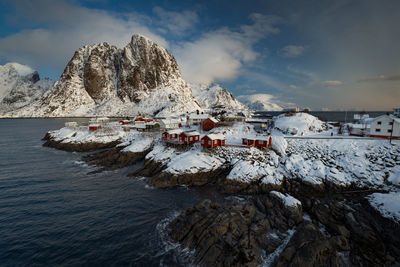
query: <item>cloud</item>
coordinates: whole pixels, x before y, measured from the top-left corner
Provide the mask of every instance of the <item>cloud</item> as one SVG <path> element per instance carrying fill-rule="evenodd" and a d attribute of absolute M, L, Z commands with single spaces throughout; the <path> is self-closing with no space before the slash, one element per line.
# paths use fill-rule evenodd
<path fill-rule="evenodd" d="M 323 81 L 316 84 L 317 86 L 330 87 L 341 86 L 345 84 L 341 81 L 336 80 L 332 80 L 330 81 Z"/>
<path fill-rule="evenodd" d="M 377 76 L 365 77 L 358 80 L 358 82 L 371 82 L 388 81 L 400 81 L 400 75 L 392 75 L 388 76 L 382 75 Z"/>
<path fill-rule="evenodd" d="M 304 46 L 288 45 L 278 50 L 277 54 L 282 57 L 285 58 L 295 58 L 300 56 L 304 53 L 306 49 Z"/>
<path fill-rule="evenodd" d="M 199 19 L 197 13 L 191 10 L 185 10 L 181 12 L 168 11 L 160 7 L 154 7 L 153 12 L 160 18 L 156 22 L 161 28 L 166 29 L 172 34 L 177 35 L 183 35 L 187 31 L 194 27 L 198 23 Z"/>
<path fill-rule="evenodd" d="M 250 17 L 252 24 L 239 26 L 237 30 L 224 27 L 214 31 L 205 33 L 195 40 L 190 42 L 183 42 L 172 49 L 177 58 L 183 74 L 184 78 L 193 83 L 209 83 L 215 81 L 227 81 L 236 78 L 239 74 L 244 63 L 256 60 L 258 55 L 253 46 L 259 41 L 269 35 L 279 33 L 279 29 L 275 26 L 281 22 L 280 17 L 257 14 L 252 14 Z"/>
<path fill-rule="evenodd" d="M 35 67 L 50 67 L 62 70 L 73 55 L 74 51 L 84 45 L 105 42 L 121 47 L 125 46 L 130 40 L 133 33 L 143 34 L 163 46 L 168 47 L 167 41 L 161 36 L 156 33 L 146 26 L 147 18 L 138 14 L 114 14 L 99 10 L 86 8 L 78 5 L 63 1 L 54 1 L 46 0 L 30 1 L 25 0 L 15 2 L 14 9 L 22 21 L 17 23 L 26 23 L 33 29 L 27 29 L 12 35 L 0 38 L 0 57 L 10 61 L 15 61 Z"/>

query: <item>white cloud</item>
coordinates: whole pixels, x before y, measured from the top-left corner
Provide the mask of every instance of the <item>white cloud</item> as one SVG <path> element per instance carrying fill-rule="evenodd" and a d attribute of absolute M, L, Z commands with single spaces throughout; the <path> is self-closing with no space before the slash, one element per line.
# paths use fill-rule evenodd
<path fill-rule="evenodd" d="M 255 43 L 271 34 L 276 34 L 280 30 L 275 26 L 281 21 L 279 17 L 257 14 L 253 14 L 249 17 L 254 22 L 250 25 L 241 25 L 238 30 L 234 30 L 227 28 L 222 28 L 212 32 L 205 33 L 199 38 L 191 42 L 184 42 L 172 49 L 177 58 L 181 68 L 184 78 L 193 83 L 209 83 L 215 81 L 226 81 L 234 78 L 238 76 L 244 63 L 254 61 L 258 55 L 253 46 Z"/>
<path fill-rule="evenodd" d="M 285 58 L 293 58 L 301 56 L 305 51 L 307 49 L 303 46 L 299 45 L 300 46 L 292 45 L 288 45 L 277 51 L 278 55 Z"/>
<path fill-rule="evenodd" d="M 145 17 L 137 14 L 114 14 L 99 10 L 87 8 L 61 1 L 40 0 L 38 1 L 20 1 L 15 4 L 16 13 L 19 14 L 32 25 L 40 25 L 34 29 L 28 29 L 15 34 L 0 38 L 0 57 L 10 61 L 16 61 L 21 63 L 30 65 L 35 68 L 39 66 L 52 67 L 61 71 L 72 56 L 75 50 L 84 45 L 105 42 L 121 47 L 125 46 L 130 40 L 133 33 L 143 34 L 164 47 L 168 47 L 167 41 L 162 37 L 154 32 L 146 26 Z M 42 25 L 50 25 L 45 27 L 38 27 Z"/>
<path fill-rule="evenodd" d="M 192 28 L 199 21 L 198 16 L 196 12 L 191 10 L 185 10 L 181 12 L 168 11 L 160 7 L 154 7 L 153 11 L 159 18 L 159 20 L 154 22 L 162 28 L 167 30 L 171 33 L 177 35 L 181 35 Z"/>
<path fill-rule="evenodd" d="M 325 87 L 328 87 L 341 86 L 345 84 L 341 81 L 336 80 L 332 80 L 330 81 L 323 81 L 317 84 L 320 85 L 321 85 Z"/>

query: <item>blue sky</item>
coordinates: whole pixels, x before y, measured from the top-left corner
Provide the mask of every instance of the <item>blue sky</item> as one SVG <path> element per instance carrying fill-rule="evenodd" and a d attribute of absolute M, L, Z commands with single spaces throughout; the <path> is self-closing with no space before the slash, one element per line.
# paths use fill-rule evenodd
<path fill-rule="evenodd" d="M 394 106 L 400 105 L 400 54 L 398 50 L 400 39 L 400 21 L 398 17 L 400 1 L 351 0 L 263 1 L 116 1 L 101 0 L 73 1 L 28 0 L 18 1 L 2 0 L 0 4 L 0 65 L 12 61 L 28 65 L 38 70 L 42 77 L 48 76 L 57 80 L 75 50 L 84 45 L 106 41 L 119 47 L 125 46 L 133 33 L 143 34 L 166 48 L 176 57 L 185 79 L 190 82 L 201 83 L 216 82 L 229 89 L 236 96 L 260 94 L 260 98 L 283 105 L 297 105 L 315 110 L 329 109 L 389 110 Z"/>

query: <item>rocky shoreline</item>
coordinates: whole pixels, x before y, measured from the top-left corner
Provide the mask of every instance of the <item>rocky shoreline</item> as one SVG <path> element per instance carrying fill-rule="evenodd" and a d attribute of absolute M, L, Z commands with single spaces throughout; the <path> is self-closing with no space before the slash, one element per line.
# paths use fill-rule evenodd
<path fill-rule="evenodd" d="M 258 266 L 264 262 L 276 266 L 393 266 L 400 264 L 400 237 L 397 233 L 400 229 L 400 225 L 383 217 L 369 205 L 362 195 L 347 197 L 340 195 L 330 196 L 322 198 L 311 198 L 303 200 L 301 206 L 287 207 L 278 199 L 270 194 L 247 196 L 244 201 L 234 201 L 222 203 L 213 203 L 207 200 L 187 210 L 169 224 L 168 229 L 169 236 L 184 247 L 194 250 L 194 264 L 202 266 Z"/>
<path fill-rule="evenodd" d="M 50 147 L 69 152 L 91 152 L 102 149 L 114 148 L 115 147 L 121 142 L 119 140 L 105 143 L 92 142 L 78 143 L 66 142 L 58 141 L 51 137 L 50 133 L 46 133 L 42 140 L 46 141 L 43 145 L 43 146 Z"/>
<path fill-rule="evenodd" d="M 213 202 L 206 200 L 184 212 L 170 223 L 166 230 L 170 238 L 182 247 L 194 251 L 192 263 L 201 266 L 258 266 L 265 263 L 275 266 L 394 266 L 400 264 L 400 224 L 385 217 L 371 206 L 365 196 L 374 192 L 386 192 L 378 187 L 361 186 L 353 183 L 340 185 L 327 180 L 322 183 L 311 183 L 303 179 L 284 178 L 280 184 L 263 183 L 261 179 L 253 179 L 248 183 L 226 178 L 232 169 L 230 164 L 223 164 L 216 168 L 194 173 L 170 173 L 168 162 L 159 161 L 147 156 L 153 148 L 137 153 L 123 151 L 124 147 L 107 144 L 112 148 L 86 155 L 82 158 L 87 164 L 100 167 L 96 172 L 126 167 L 144 159 L 143 165 L 129 176 L 147 177 L 147 184 L 157 188 L 166 188 L 182 185 L 194 187 L 214 186 L 222 196 L 239 196 L 239 198 Z M 104 144 L 85 144 L 80 147 L 66 146 L 47 137 L 45 145 L 69 151 L 86 151 L 104 149 Z M 286 205 L 283 198 L 292 198 L 300 203 L 293 206 Z"/>

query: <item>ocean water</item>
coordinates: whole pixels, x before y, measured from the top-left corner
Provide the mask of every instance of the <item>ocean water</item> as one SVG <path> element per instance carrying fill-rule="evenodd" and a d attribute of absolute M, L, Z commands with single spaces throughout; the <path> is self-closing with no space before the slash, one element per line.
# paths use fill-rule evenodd
<path fill-rule="evenodd" d="M 323 120 L 327 121 L 340 122 L 353 122 L 354 120 L 354 115 L 356 114 L 360 114 L 360 111 L 310 111 L 309 113 L 314 116 L 318 117 Z M 272 112 L 264 111 L 260 111 L 255 113 L 255 117 L 277 116 L 278 115 L 282 113 L 283 112 L 278 112 L 270 111 Z M 392 111 L 367 111 L 366 114 L 370 114 L 369 115 L 370 118 L 374 118 L 388 113 L 392 113 Z"/>
<path fill-rule="evenodd" d="M 133 166 L 120 170 L 91 175 L 86 174 L 93 170 L 80 161 L 82 153 L 71 153 L 49 148 L 43 147 L 41 139 L 48 130 L 62 127 L 65 119 L 2 119 L 0 123 L 0 266 L 41 266 L 60 265 L 77 266 L 81 265 L 110 266 L 186 266 L 185 256 L 188 252 L 177 249 L 175 244 L 169 242 L 162 230 L 170 219 L 205 198 L 212 198 L 211 193 L 182 187 L 164 190 L 148 187 L 142 179 L 125 176 L 139 166 Z"/>

